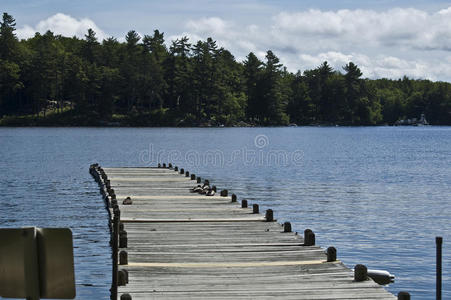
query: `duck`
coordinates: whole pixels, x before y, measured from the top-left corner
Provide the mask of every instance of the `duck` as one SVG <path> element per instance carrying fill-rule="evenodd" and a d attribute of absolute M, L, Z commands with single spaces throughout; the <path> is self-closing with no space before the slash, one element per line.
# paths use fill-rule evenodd
<path fill-rule="evenodd" d="M 131 198 L 130 197 L 126 197 L 123 201 L 123 205 L 131 205 L 133 203 Z"/>
<path fill-rule="evenodd" d="M 199 190 L 199 194 L 207 194 L 208 190 L 209 192 L 210 186 L 208 185 L 204 185 L 200 191 Z"/>
<path fill-rule="evenodd" d="M 206 196 L 214 196 L 216 192 L 216 186 L 212 186 L 214 187 L 210 188 L 206 194 Z"/>
<path fill-rule="evenodd" d="M 201 187 L 201 185 L 197 185 L 197 186 L 191 189 L 190 188 L 190 192 L 193 192 L 202 193 L 203 190 L 207 188 L 209 188 L 209 183 L 207 179 Z"/>
<path fill-rule="evenodd" d="M 198 192 L 202 189 L 201 185 L 197 185 L 197 186 L 190 189 L 190 192 L 193 193 Z"/>

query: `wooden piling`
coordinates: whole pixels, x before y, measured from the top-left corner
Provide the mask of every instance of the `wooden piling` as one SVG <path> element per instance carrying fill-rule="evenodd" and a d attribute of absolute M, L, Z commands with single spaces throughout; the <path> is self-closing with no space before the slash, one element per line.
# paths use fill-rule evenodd
<path fill-rule="evenodd" d="M 291 223 L 289 222 L 285 222 L 283 226 L 284 226 L 284 232 L 292 232 L 292 230 Z"/>
<path fill-rule="evenodd" d="M 306 229 L 304 232 L 304 245 L 307 246 L 314 246 L 315 244 L 315 235 L 311 229 Z"/>
<path fill-rule="evenodd" d="M 237 202 L 237 198 L 236 194 L 232 194 L 231 198 L 231 202 Z"/>
<path fill-rule="evenodd" d="M 126 272 L 122 269 L 118 271 L 118 287 L 121 286 L 125 286 L 126 284 Z"/>
<path fill-rule="evenodd" d="M 267 222 L 271 222 L 274 221 L 273 212 L 273 210 L 272 209 L 268 209 L 267 211 L 266 209 L 265 218 Z"/>
<path fill-rule="evenodd" d="M 354 269 L 354 280 L 357 282 L 365 281 L 368 280 L 368 271 L 366 266 L 361 264 L 357 264 Z"/>
<path fill-rule="evenodd" d="M 126 293 L 121 295 L 120 300 L 132 300 L 132 298 L 130 294 Z"/>
<path fill-rule="evenodd" d="M 326 252 L 327 254 L 327 260 L 328 262 L 332 262 L 336 261 L 337 257 L 337 251 L 335 247 L 329 247 Z"/>
<path fill-rule="evenodd" d="M 129 295 L 131 294 L 122 294 L 121 296 L 121 300 L 132 300 L 132 296 Z"/>
<path fill-rule="evenodd" d="M 242 208 L 247 208 L 248 206 L 248 201 L 244 199 L 242 201 Z"/>
<path fill-rule="evenodd" d="M 253 206 L 253 214 L 259 214 L 259 205 L 257 204 L 253 204 L 252 208 Z"/>
<path fill-rule="evenodd" d="M 128 246 L 128 241 L 127 232 L 124 230 L 119 233 L 119 248 L 127 248 Z"/>
<path fill-rule="evenodd" d="M 121 252 L 120 250 L 119 257 L 119 264 L 122 265 L 127 265 L 128 263 L 128 255 L 126 251 L 122 250 Z"/>

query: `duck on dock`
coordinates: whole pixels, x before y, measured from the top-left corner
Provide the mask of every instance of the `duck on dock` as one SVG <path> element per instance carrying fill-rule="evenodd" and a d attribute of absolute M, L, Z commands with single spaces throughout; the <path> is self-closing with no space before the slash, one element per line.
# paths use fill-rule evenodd
<path fill-rule="evenodd" d="M 212 186 L 214 187 L 210 188 L 206 194 L 206 196 L 214 196 L 216 192 L 216 186 Z"/>
<path fill-rule="evenodd" d="M 191 194 L 192 193 L 198 192 L 203 189 L 202 188 L 202 187 L 201 185 L 197 185 L 197 186 L 190 189 Z"/>
<path fill-rule="evenodd" d="M 123 201 L 123 205 L 131 205 L 133 203 L 131 197 L 126 197 Z"/>
<path fill-rule="evenodd" d="M 194 193 L 196 192 L 202 194 L 206 194 L 206 193 L 210 187 L 209 185 L 209 181 L 207 180 L 205 180 L 203 185 L 197 185 L 197 186 L 190 189 L 190 192 Z"/>
<path fill-rule="evenodd" d="M 209 185 L 204 185 L 200 191 L 199 190 L 199 194 L 207 194 L 210 189 L 211 189 Z"/>

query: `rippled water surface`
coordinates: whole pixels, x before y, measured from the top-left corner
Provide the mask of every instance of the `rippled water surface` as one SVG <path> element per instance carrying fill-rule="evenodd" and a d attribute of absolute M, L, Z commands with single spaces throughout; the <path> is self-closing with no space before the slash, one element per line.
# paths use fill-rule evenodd
<path fill-rule="evenodd" d="M 227 188 L 242 198 L 259 203 L 262 209 L 272 208 L 280 222 L 290 221 L 297 232 L 309 227 L 315 232 L 318 244 L 324 247 L 336 246 L 339 258 L 349 266 L 362 263 L 373 269 L 385 269 L 396 275 L 396 283 L 387 288 L 396 295 L 401 290 L 409 291 L 414 299 L 435 299 L 435 236 L 444 236 L 443 276 L 444 288 L 443 299 L 451 299 L 450 275 L 451 259 L 451 127 L 416 127 L 324 128 L 297 127 L 293 128 L 213 128 L 191 129 L 103 128 L 0 128 L 0 227 L 38 226 L 43 227 L 71 227 L 74 237 L 77 299 L 108 299 L 111 269 L 107 215 L 95 182 L 88 173 L 90 163 L 97 162 L 104 166 L 140 166 L 155 165 L 158 161 L 171 162 L 212 181 L 220 188 Z"/>

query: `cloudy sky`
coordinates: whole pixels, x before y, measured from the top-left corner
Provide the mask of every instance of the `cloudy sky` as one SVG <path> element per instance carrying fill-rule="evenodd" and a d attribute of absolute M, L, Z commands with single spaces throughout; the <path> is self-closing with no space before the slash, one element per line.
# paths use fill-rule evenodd
<path fill-rule="evenodd" d="M 1 0 L 1 9 L 16 18 L 18 38 L 32 37 L 36 31 L 43 32 L 49 30 L 62 35 L 83 37 L 88 28 L 93 28 L 100 39 L 113 36 L 122 41 L 127 31 L 134 29 L 142 35 L 153 33 L 154 28 L 164 32 L 167 41 L 186 35 L 194 42 L 211 36 L 220 45 L 231 51 L 240 62 L 251 51 L 264 60 L 265 51 L 272 49 L 290 71 L 304 70 L 316 67 L 326 59 L 337 70 L 350 61 L 355 62 L 362 70 L 366 78 L 398 78 L 404 75 L 415 78 L 451 81 L 451 2 L 439 0 L 314 0 L 231 0 L 223 1 L 203 0 L 165 1 L 155 0 L 122 1 L 112 0 L 32 0 Z"/>

